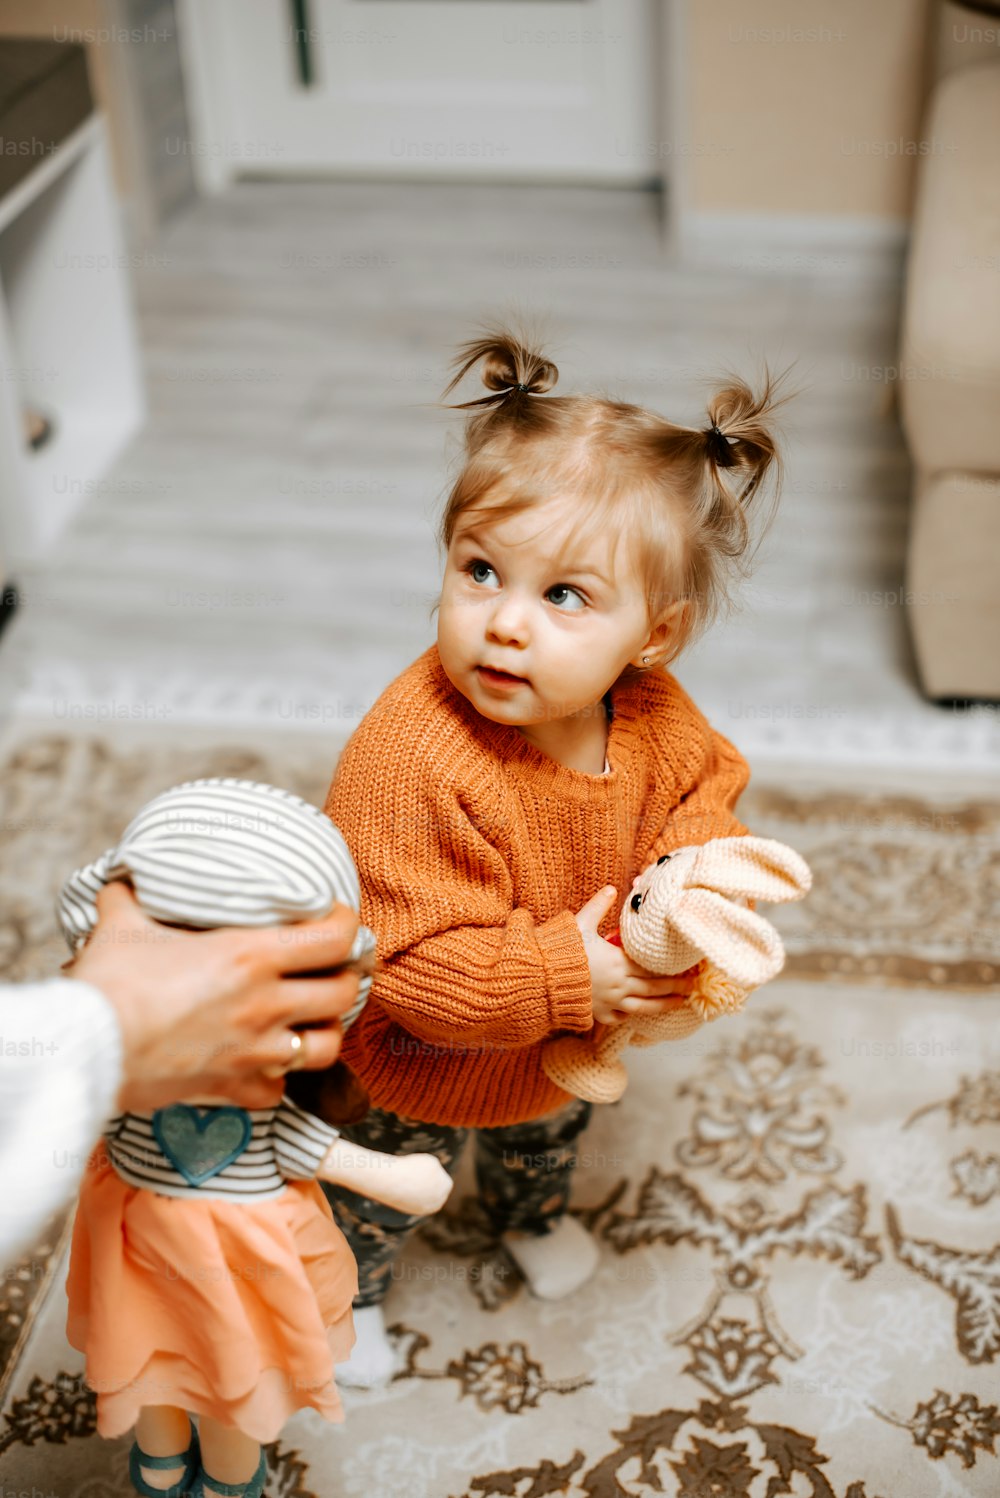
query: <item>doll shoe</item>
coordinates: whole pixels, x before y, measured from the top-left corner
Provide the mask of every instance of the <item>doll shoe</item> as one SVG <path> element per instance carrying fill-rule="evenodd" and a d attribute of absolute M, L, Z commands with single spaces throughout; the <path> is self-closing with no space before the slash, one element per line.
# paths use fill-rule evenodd
<path fill-rule="evenodd" d="M 209 1498 L 205 1486 L 206 1482 L 212 1494 L 225 1495 L 225 1498 L 262 1498 L 267 1479 L 267 1462 L 265 1454 L 262 1449 L 259 1465 L 255 1474 L 244 1483 L 228 1484 L 214 1478 L 201 1466 L 196 1480 L 190 1491 L 190 1498 Z"/>
<path fill-rule="evenodd" d="M 193 1489 L 189 1487 L 199 1470 L 200 1454 L 197 1430 L 192 1428 L 191 1440 L 186 1451 L 178 1455 L 161 1457 L 148 1455 L 140 1449 L 138 1442 L 134 1442 L 130 1453 L 129 1470 L 130 1479 L 137 1492 L 147 1498 L 185 1498 Z M 156 1470 L 169 1470 L 183 1464 L 183 1476 L 175 1483 L 164 1489 L 151 1486 L 141 1475 L 141 1468 Z"/>

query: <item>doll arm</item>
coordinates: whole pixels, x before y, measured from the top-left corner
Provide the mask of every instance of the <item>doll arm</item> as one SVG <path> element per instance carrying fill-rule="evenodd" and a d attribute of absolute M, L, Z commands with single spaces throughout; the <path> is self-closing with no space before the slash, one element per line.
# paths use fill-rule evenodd
<path fill-rule="evenodd" d="M 328 1150 L 318 1172 L 319 1178 L 379 1202 L 407 1215 L 426 1216 L 440 1209 L 452 1189 L 453 1180 L 435 1156 L 425 1153 L 394 1155 L 373 1151 L 339 1138 Z"/>
<path fill-rule="evenodd" d="M 451 1188 L 451 1178 L 433 1155 L 394 1156 L 371 1151 L 342 1139 L 338 1130 L 300 1108 L 286 1094 L 277 1109 L 274 1122 L 274 1141 L 279 1167 L 286 1179 L 318 1179 L 341 1185 L 410 1215 L 428 1215 L 443 1204 Z"/>

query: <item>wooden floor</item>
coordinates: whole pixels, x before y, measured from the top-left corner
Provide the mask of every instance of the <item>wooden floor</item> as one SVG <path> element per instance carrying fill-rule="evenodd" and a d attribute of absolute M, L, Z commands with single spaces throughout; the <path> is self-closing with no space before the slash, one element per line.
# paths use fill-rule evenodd
<path fill-rule="evenodd" d="M 439 574 L 433 522 L 457 449 L 460 419 L 434 410 L 452 348 L 486 315 L 522 312 L 547 327 L 564 391 L 603 389 L 693 423 L 702 420 L 705 392 L 717 371 L 794 363 L 801 394 L 787 413 L 788 473 L 783 507 L 740 611 L 682 660 L 677 673 L 715 723 L 756 761 L 989 769 L 1000 745 L 997 714 L 956 715 L 923 703 L 915 684 L 903 608 L 885 598 L 900 590 L 908 511 L 909 469 L 898 427 L 886 409 L 884 371 L 896 358 L 899 275 L 877 265 L 793 270 L 742 264 L 739 245 L 723 268 L 669 268 L 660 256 L 656 198 L 643 192 L 452 185 L 288 182 L 245 184 L 176 218 L 137 275 L 137 299 L 151 411 L 148 425 L 83 509 L 45 567 L 22 579 L 26 603 L 0 644 L 7 713 L 48 726 L 97 719 L 231 725 L 243 733 L 295 727 L 342 741 L 376 693 L 434 637 L 430 612 Z"/>

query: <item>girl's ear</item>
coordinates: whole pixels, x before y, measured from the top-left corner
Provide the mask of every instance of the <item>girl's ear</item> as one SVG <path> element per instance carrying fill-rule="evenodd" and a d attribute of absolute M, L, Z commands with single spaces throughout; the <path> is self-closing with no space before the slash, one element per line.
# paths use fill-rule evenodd
<path fill-rule="evenodd" d="M 682 637 L 690 605 L 685 600 L 677 600 L 661 612 L 657 622 L 652 626 L 645 642 L 629 662 L 633 666 L 647 669 L 664 663 L 676 654 L 676 644 Z"/>
<path fill-rule="evenodd" d="M 711 890 L 700 888 L 684 889 L 677 905 L 671 910 L 670 923 L 729 978 L 743 987 L 754 988 L 770 980 L 782 970 L 785 958 L 784 948 L 776 929 L 763 917 Z"/>

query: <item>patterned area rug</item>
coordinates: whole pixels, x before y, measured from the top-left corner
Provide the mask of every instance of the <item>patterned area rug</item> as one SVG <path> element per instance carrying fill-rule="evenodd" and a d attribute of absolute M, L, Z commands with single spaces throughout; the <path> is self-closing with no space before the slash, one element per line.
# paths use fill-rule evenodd
<path fill-rule="evenodd" d="M 387 1309 L 406 1359 L 402 1374 L 383 1392 L 345 1391 L 346 1425 L 334 1428 L 307 1414 L 293 1420 L 269 1454 L 268 1498 L 403 1498 L 610 1498 L 657 1493 L 686 1498 L 985 1498 L 999 1492 L 997 1380 L 1000 1346 L 1000 800 L 960 801 L 939 789 L 876 798 L 825 788 L 750 789 L 740 811 L 755 831 L 787 839 L 812 862 L 817 887 L 805 905 L 772 910 L 790 951 L 787 973 L 739 1014 L 674 1045 L 630 1054 L 631 1085 L 620 1104 L 597 1111 L 582 1146 L 573 1207 L 602 1247 L 599 1275 L 567 1304 L 534 1302 L 479 1214 L 464 1165 L 451 1204 L 398 1266 Z M 291 739 L 261 753 L 189 745 L 165 748 L 50 735 L 9 752 L 1 777 L 5 847 L 0 873 L 0 941 L 10 976 L 48 974 L 64 956 L 51 919 L 52 895 L 66 871 L 106 846 L 140 802 L 175 781 L 212 773 L 267 778 L 318 800 L 330 775 L 320 745 Z M 128 1495 L 127 1442 L 101 1442 L 78 1356 L 63 1340 L 65 1224 L 53 1224 L 41 1247 L 4 1273 L 1 1486 L 74 1498 Z"/>

